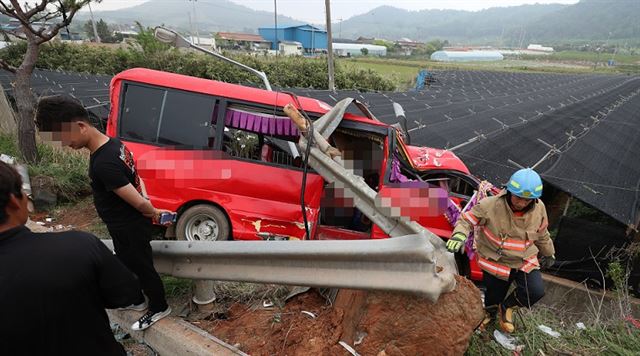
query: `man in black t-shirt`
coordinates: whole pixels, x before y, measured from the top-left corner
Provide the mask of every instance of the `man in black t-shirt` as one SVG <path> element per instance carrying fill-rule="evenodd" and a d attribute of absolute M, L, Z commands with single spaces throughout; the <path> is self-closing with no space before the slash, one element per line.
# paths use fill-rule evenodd
<path fill-rule="evenodd" d="M 126 355 L 125 351 L 113 336 L 105 309 L 123 307 L 136 302 L 140 293 L 140 287 L 135 277 L 111 252 L 100 240 L 91 234 L 75 231 L 55 233 L 34 233 L 24 226 L 28 217 L 28 195 L 21 191 L 21 178 L 14 168 L 0 161 L 0 355 Z"/>
<path fill-rule="evenodd" d="M 142 289 L 149 299 L 148 311 L 131 327 L 135 330 L 144 330 L 160 319 L 170 314 L 171 310 L 166 301 L 163 284 L 153 265 L 152 252 L 149 242 L 152 234 L 152 220 L 158 221 L 161 213 L 167 211 L 155 208 L 143 195 L 143 186 L 136 169 L 132 154 L 118 139 L 108 137 L 91 125 L 87 112 L 81 104 L 71 97 L 60 95 L 41 98 L 38 104 L 36 119 L 41 135 L 47 140 L 57 142 L 75 149 L 87 148 L 91 154 L 89 171 L 95 206 L 100 217 L 104 221 L 113 240 L 116 254 L 125 265 L 139 278 Z M 139 300 L 128 309 L 136 310 L 148 309 L 141 292 Z"/>

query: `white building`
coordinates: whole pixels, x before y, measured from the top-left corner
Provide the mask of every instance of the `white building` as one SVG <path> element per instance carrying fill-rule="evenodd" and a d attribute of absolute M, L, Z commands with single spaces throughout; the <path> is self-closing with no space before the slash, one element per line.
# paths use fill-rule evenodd
<path fill-rule="evenodd" d="M 297 55 L 302 55 L 303 53 L 303 48 L 301 43 L 296 41 L 280 41 L 279 44 L 279 53 L 282 55 L 288 56 Z"/>
<path fill-rule="evenodd" d="M 537 44 L 529 44 L 529 47 L 528 45 L 527 50 L 533 51 L 550 52 L 554 52 L 554 49 L 551 47 L 547 47 Z"/>
<path fill-rule="evenodd" d="M 216 46 L 216 42 L 215 38 L 211 37 L 204 37 L 188 36 L 187 39 L 192 43 L 206 49 L 217 50 Z"/>
<path fill-rule="evenodd" d="M 367 44 L 355 43 L 332 43 L 334 53 L 339 56 L 344 57 L 359 56 L 363 55 L 362 50 L 364 47 L 367 51 L 367 54 L 371 56 L 386 56 L 387 52 L 387 48 L 384 46 Z"/>

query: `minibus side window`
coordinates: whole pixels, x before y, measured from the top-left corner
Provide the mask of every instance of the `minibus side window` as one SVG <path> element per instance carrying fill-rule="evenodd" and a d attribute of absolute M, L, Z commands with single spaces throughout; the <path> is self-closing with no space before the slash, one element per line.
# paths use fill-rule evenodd
<path fill-rule="evenodd" d="M 215 103 L 215 98 L 210 96 L 186 92 L 169 90 L 168 92 L 165 103 L 157 142 L 164 145 L 170 145 L 178 147 L 187 147 L 199 149 L 209 148 L 215 136 L 215 127 L 214 123 L 216 118 L 214 115 Z"/>
<path fill-rule="evenodd" d="M 217 117 L 216 98 L 212 96 L 184 91 L 153 87 L 126 83 L 124 90 L 124 98 L 120 116 L 120 136 L 125 139 L 136 141 L 180 148 L 192 148 L 201 149 L 213 147 L 215 135 L 215 121 Z"/>
<path fill-rule="evenodd" d="M 124 101 L 121 109 L 119 125 L 120 129 L 120 136 L 125 139 L 132 139 L 137 141 L 150 142 L 156 142 L 157 134 L 165 91 L 161 89 L 130 84 L 126 84 L 124 91 Z"/>

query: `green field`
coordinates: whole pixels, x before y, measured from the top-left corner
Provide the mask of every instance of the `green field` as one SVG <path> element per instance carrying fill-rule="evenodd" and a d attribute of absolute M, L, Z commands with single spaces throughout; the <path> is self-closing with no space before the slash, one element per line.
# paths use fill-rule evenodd
<path fill-rule="evenodd" d="M 589 52 L 559 52 L 550 56 L 540 57 L 526 56 L 522 59 L 507 59 L 502 61 L 480 62 L 459 62 L 451 63 L 437 62 L 424 59 L 410 59 L 365 57 L 346 59 L 337 59 L 341 66 L 372 70 L 394 81 L 400 91 L 413 86 L 417 75 L 421 69 L 436 70 L 482 70 L 505 71 L 536 72 L 567 73 L 631 73 L 636 74 L 640 73 L 640 55 L 633 56 L 629 55 L 615 55 L 616 66 L 608 67 L 604 65 L 611 55 L 602 53 L 598 59 L 597 53 Z M 594 71 L 594 65 L 597 59 L 599 64 Z"/>
<path fill-rule="evenodd" d="M 617 54 L 589 52 L 573 51 L 564 51 L 555 53 L 545 58 L 549 60 L 568 61 L 573 61 L 602 62 L 606 62 L 610 59 L 612 59 L 618 64 L 633 64 L 640 65 L 640 55 Z"/>

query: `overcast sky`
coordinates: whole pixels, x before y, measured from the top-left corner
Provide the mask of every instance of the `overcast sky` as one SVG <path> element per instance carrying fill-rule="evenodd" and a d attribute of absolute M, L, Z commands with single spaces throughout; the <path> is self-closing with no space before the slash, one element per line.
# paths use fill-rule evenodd
<path fill-rule="evenodd" d="M 524 4 L 545 3 L 555 3 L 570 4 L 577 3 L 579 0 L 385 0 L 331 0 L 331 7 L 332 17 L 336 23 L 340 19 L 346 19 L 355 15 L 361 14 L 381 5 L 389 5 L 410 10 L 435 9 L 451 9 L 475 11 L 493 7 L 515 6 Z M 278 13 L 289 16 L 302 21 L 317 23 L 324 23 L 324 0 L 277 0 Z M 92 5 L 93 10 L 111 10 L 124 8 L 137 5 L 145 2 L 148 0 L 104 0 L 99 4 Z M 236 3 L 258 10 L 274 11 L 274 0 L 230 0 Z M 186 2 L 190 0 L 155 0 L 159 2 Z"/>

